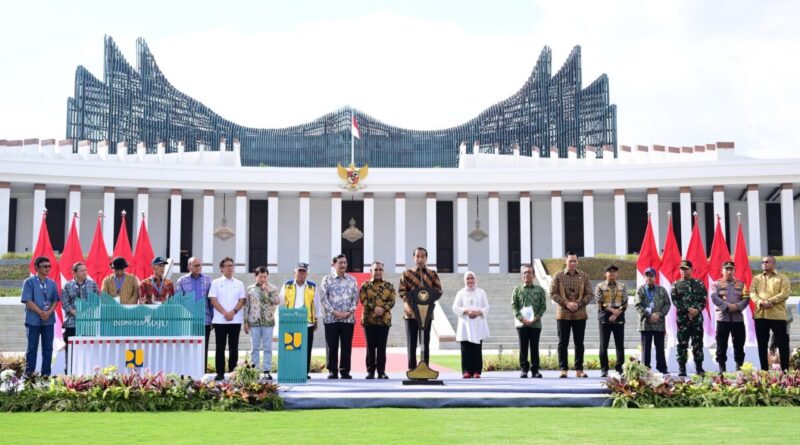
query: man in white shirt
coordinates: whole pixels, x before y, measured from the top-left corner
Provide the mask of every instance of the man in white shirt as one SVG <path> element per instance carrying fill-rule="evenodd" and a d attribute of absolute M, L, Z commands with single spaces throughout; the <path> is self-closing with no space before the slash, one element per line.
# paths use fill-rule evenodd
<path fill-rule="evenodd" d="M 214 310 L 213 314 L 212 323 L 216 339 L 216 351 L 215 355 L 216 375 L 215 380 L 223 380 L 225 371 L 225 348 L 227 343 L 229 352 L 228 365 L 229 373 L 234 370 L 238 361 L 239 336 L 243 319 L 242 308 L 246 300 L 246 294 L 244 284 L 239 280 L 233 278 L 234 262 L 232 258 L 224 257 L 219 264 L 223 276 L 212 281 L 208 295 L 210 303 Z"/>
<path fill-rule="evenodd" d="M 321 315 L 321 308 L 319 297 L 316 292 L 316 283 L 306 279 L 309 267 L 307 263 L 299 262 L 294 269 L 294 279 L 286 281 L 281 288 L 279 296 L 280 300 L 280 305 L 291 308 L 299 308 L 306 307 L 308 320 L 307 343 L 307 373 L 310 372 L 311 353 L 313 345 L 313 339 L 314 333 L 317 327 L 317 321 Z"/>

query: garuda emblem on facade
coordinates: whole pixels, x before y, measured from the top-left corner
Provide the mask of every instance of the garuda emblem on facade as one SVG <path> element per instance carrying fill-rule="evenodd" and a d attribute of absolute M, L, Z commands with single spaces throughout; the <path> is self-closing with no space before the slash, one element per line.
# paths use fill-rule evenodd
<path fill-rule="evenodd" d="M 366 179 L 368 172 L 368 166 L 366 163 L 363 167 L 358 168 L 352 163 L 346 168 L 339 164 L 337 164 L 337 171 L 339 176 L 345 183 L 340 185 L 341 188 L 351 191 L 356 191 L 364 189 L 367 186 L 361 183 L 362 180 Z"/>

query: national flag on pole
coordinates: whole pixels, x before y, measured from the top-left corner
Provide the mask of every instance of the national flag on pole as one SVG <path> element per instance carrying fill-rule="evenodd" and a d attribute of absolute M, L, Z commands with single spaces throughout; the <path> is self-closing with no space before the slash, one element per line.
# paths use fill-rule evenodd
<path fill-rule="evenodd" d="M 73 279 L 73 265 L 78 262 L 84 262 L 84 258 L 81 247 L 77 230 L 76 222 L 78 217 L 76 212 L 73 216 L 69 233 L 65 247 L 60 260 L 59 267 L 62 275 L 67 282 Z"/>
<path fill-rule="evenodd" d="M 109 258 L 103 237 L 102 230 L 102 212 L 98 212 L 98 218 L 92 244 L 86 262 L 88 274 L 99 286 L 105 278 L 112 273 L 109 263 Z"/>
<path fill-rule="evenodd" d="M 692 263 L 693 269 L 693 278 L 702 281 L 707 288 L 709 285 L 709 266 L 699 229 L 698 216 L 695 214 L 692 234 L 687 251 L 686 258 Z M 711 309 L 707 303 L 705 313 L 703 316 L 704 329 L 705 333 L 704 340 L 705 344 L 713 344 L 715 327 L 711 315 Z"/>
<path fill-rule="evenodd" d="M 682 276 L 680 269 L 681 255 L 674 232 L 671 214 L 669 215 L 665 244 L 661 260 L 660 270 L 661 284 L 667 291 L 671 299 L 671 294 L 672 284 Z M 677 343 L 677 316 L 675 304 L 672 303 L 670 310 L 665 320 L 666 324 L 666 331 L 668 346 L 675 346 Z"/>
<path fill-rule="evenodd" d="M 136 264 L 131 248 L 131 244 L 127 232 L 126 213 L 123 209 L 122 214 L 122 218 L 120 230 L 117 238 L 112 257 L 121 257 L 125 259 L 129 265 L 128 269 L 135 270 Z"/>
<path fill-rule="evenodd" d="M 149 237 L 146 225 L 144 214 L 142 214 L 142 219 L 138 233 L 136 247 L 134 257 L 134 266 L 132 269 L 132 273 L 142 280 L 151 276 L 152 272 L 151 264 L 155 256 Z"/>
<path fill-rule="evenodd" d="M 710 295 L 715 284 L 722 276 L 722 267 L 724 263 L 731 260 L 731 257 L 721 225 L 721 217 L 716 215 L 717 221 L 711 249 L 709 264 L 709 278 L 707 286 L 708 293 L 707 300 L 707 311 L 709 314 L 709 320 L 715 331 L 716 326 L 714 305 L 711 300 Z"/>
<path fill-rule="evenodd" d="M 746 287 L 746 295 L 749 291 L 753 276 L 749 261 L 741 220 L 739 220 L 738 225 L 736 243 L 734 253 L 734 257 L 735 269 L 734 274 L 735 278 L 744 282 Z M 743 317 L 745 321 L 746 331 L 746 344 L 754 347 L 757 343 L 755 334 L 754 317 L 755 307 L 754 303 L 751 299 L 749 302 L 749 310 L 743 311 Z"/>
<path fill-rule="evenodd" d="M 352 114 L 351 123 L 351 132 L 354 138 L 360 139 L 361 137 L 360 130 L 359 130 L 357 118 L 353 115 Z"/>
<path fill-rule="evenodd" d="M 58 263 L 51 243 L 46 223 L 46 219 L 47 211 L 45 210 L 43 214 L 36 246 L 33 252 L 29 266 L 29 269 L 32 275 L 38 274 L 35 267 L 35 258 L 42 256 L 47 257 L 50 261 L 51 267 L 47 277 L 55 281 L 59 297 L 61 294 L 61 276 Z M 62 337 L 63 316 L 61 302 L 59 301 L 56 305 L 55 313 L 56 317 L 54 329 L 54 350 L 60 350 L 64 345 Z"/>
<path fill-rule="evenodd" d="M 639 252 L 639 256 L 637 260 L 637 285 L 640 286 L 645 283 L 645 273 L 646 269 L 651 268 L 658 270 L 662 261 L 659 257 L 658 250 L 655 240 L 649 212 L 645 235 Z M 658 280 L 658 276 L 656 276 L 656 280 Z"/>

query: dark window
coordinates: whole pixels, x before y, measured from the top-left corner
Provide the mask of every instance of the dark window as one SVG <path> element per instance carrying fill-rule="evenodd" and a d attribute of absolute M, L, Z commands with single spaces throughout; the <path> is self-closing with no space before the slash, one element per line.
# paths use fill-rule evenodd
<path fill-rule="evenodd" d="M 52 247 L 54 251 L 63 252 L 65 242 L 66 220 L 66 199 L 62 198 L 47 198 L 45 201 L 45 206 L 47 210 L 46 224 Z"/>
<path fill-rule="evenodd" d="M 508 237 L 508 265 L 510 273 L 520 272 L 521 262 L 521 252 L 520 239 L 521 235 L 520 220 L 520 201 L 509 201 L 507 207 L 508 219 L 507 217 Z"/>
<path fill-rule="evenodd" d="M 564 244 L 565 251 L 572 250 L 576 252 L 581 258 L 584 254 L 583 213 L 583 202 L 564 202 Z"/>
<path fill-rule="evenodd" d="M 453 239 L 454 235 L 453 201 L 436 201 L 436 232 L 437 254 L 437 271 L 445 273 L 449 273 L 453 272 L 454 253 Z"/>
<path fill-rule="evenodd" d="M 767 253 L 770 255 L 774 255 L 778 256 L 783 254 L 782 227 L 780 203 L 766 203 L 766 213 Z"/>
<path fill-rule="evenodd" d="M 342 213 L 341 238 L 342 253 L 347 257 L 348 265 L 347 272 L 361 272 L 364 270 L 363 257 L 364 248 L 363 233 L 364 228 L 363 221 L 363 201 L 347 200 L 342 200 Z M 362 232 L 362 237 L 352 242 L 344 238 L 344 232 L 351 228 L 351 220 L 355 228 Z"/>
<path fill-rule="evenodd" d="M 9 252 L 16 252 L 16 239 L 17 217 L 17 210 L 18 202 L 17 198 L 10 198 L 9 215 L 9 223 L 8 244 L 8 248 Z"/>
<path fill-rule="evenodd" d="M 250 200 L 249 225 L 249 270 L 255 270 L 258 266 L 267 265 L 268 255 L 268 200 Z"/>
<path fill-rule="evenodd" d="M 647 203 L 641 202 L 627 202 L 627 209 L 628 253 L 630 254 L 639 252 L 645 235 L 647 223 Z"/>

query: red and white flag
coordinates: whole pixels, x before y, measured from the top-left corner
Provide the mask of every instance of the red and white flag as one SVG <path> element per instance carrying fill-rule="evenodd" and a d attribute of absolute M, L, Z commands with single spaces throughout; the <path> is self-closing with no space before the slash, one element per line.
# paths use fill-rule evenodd
<path fill-rule="evenodd" d="M 144 280 L 152 275 L 152 268 L 151 264 L 155 256 L 149 237 L 144 216 L 143 214 L 137 239 L 136 247 L 134 256 L 135 260 L 135 265 L 132 270 L 132 273 L 140 280 Z"/>
<path fill-rule="evenodd" d="M 699 228 L 698 218 L 695 214 L 693 229 L 686 255 L 686 259 L 692 263 L 693 269 L 692 277 L 704 283 L 707 288 L 710 284 L 709 279 L 709 266 Z M 704 339 L 704 344 L 710 344 L 714 342 L 715 324 L 711 319 L 711 309 L 707 303 L 703 321 L 705 334 Z"/>
<path fill-rule="evenodd" d="M 722 277 L 722 267 L 724 263 L 730 261 L 731 257 L 721 225 L 721 217 L 717 215 L 716 227 L 712 244 L 709 262 L 709 278 L 707 286 L 708 293 L 707 302 L 708 311 L 710 315 L 709 318 L 715 330 L 716 326 L 714 305 L 710 297 L 712 288 L 716 286 L 716 282 Z"/>
<path fill-rule="evenodd" d="M 660 283 L 667 291 L 671 299 L 671 294 L 672 284 L 682 276 L 680 269 L 681 255 L 674 233 L 671 214 L 668 220 L 666 238 L 660 268 Z M 665 319 L 667 340 L 668 346 L 675 346 L 677 343 L 677 314 L 675 305 L 672 303 L 670 310 Z"/>
<path fill-rule="evenodd" d="M 738 225 L 736 242 L 734 253 L 735 270 L 734 274 L 735 278 L 744 282 L 748 293 L 749 291 L 753 277 L 748 257 L 741 221 L 739 221 Z M 743 317 L 745 321 L 746 331 L 746 342 L 747 346 L 755 346 L 757 345 L 753 315 L 755 311 L 755 304 L 751 299 L 749 302 L 749 310 L 743 311 Z"/>
<path fill-rule="evenodd" d="M 131 248 L 131 244 L 127 232 L 126 213 L 123 209 L 122 214 L 122 219 L 116 243 L 114 249 L 112 257 L 121 257 L 125 259 L 128 264 L 129 274 L 133 270 L 135 270 L 136 264 Z"/>
<path fill-rule="evenodd" d="M 645 273 L 646 269 L 651 268 L 658 270 L 660 266 L 661 262 L 658 252 L 658 248 L 656 244 L 649 213 L 645 235 L 639 252 L 639 256 L 637 260 L 637 287 L 643 285 L 645 282 Z M 658 274 L 655 279 L 658 281 Z"/>
<path fill-rule="evenodd" d="M 77 231 L 76 221 L 78 217 L 77 214 L 74 214 L 72 220 L 68 238 L 60 259 L 59 266 L 61 274 L 65 281 L 69 281 L 73 279 L 73 265 L 78 262 L 84 262 L 84 258 Z"/>
<path fill-rule="evenodd" d="M 102 230 L 102 214 L 99 213 L 92 243 L 86 262 L 88 274 L 100 287 L 103 280 L 112 273 L 109 263 L 109 258 L 103 237 Z"/>
<path fill-rule="evenodd" d="M 351 123 L 351 132 L 354 138 L 360 139 L 361 138 L 361 134 L 359 129 L 358 124 L 357 118 L 353 115 L 352 114 Z"/>

